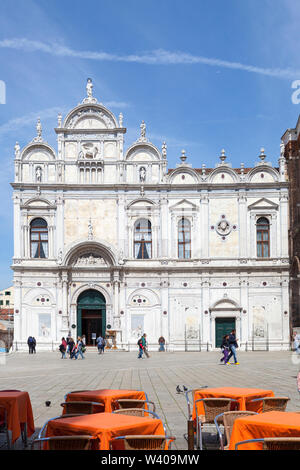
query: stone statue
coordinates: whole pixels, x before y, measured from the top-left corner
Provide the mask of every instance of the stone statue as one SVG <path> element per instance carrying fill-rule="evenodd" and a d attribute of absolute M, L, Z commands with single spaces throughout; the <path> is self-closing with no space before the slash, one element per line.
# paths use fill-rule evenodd
<path fill-rule="evenodd" d="M 145 139 L 146 135 L 146 126 L 144 121 L 143 120 L 140 126 L 141 132 L 141 138 L 144 139 Z"/>
<path fill-rule="evenodd" d="M 164 159 L 167 157 L 167 147 L 166 142 L 163 142 L 162 147 L 162 155 Z"/>
<path fill-rule="evenodd" d="M 61 265 L 63 261 L 62 256 L 63 256 L 62 249 L 59 249 L 57 260 L 57 262 L 60 266 Z"/>
<path fill-rule="evenodd" d="M 58 115 L 58 127 L 61 128 L 62 126 L 62 115 L 60 112 Z"/>
<path fill-rule="evenodd" d="M 42 127 L 41 122 L 39 117 L 37 123 L 36 128 L 37 132 L 37 136 L 40 140 L 42 133 Z"/>
<path fill-rule="evenodd" d="M 18 142 L 17 141 L 14 148 L 15 152 L 15 158 L 19 158 L 20 156 L 20 146 Z"/>
<path fill-rule="evenodd" d="M 90 98 L 94 97 L 93 96 L 93 86 L 92 79 L 90 78 L 88 78 L 87 81 L 86 89 L 87 93 L 87 97 Z"/>
<path fill-rule="evenodd" d="M 119 127 L 122 128 L 123 126 L 123 116 L 122 111 L 119 115 Z"/>
<path fill-rule="evenodd" d="M 37 167 L 36 170 L 36 180 L 37 182 L 41 182 L 42 180 L 42 171 L 41 167 Z"/>
<path fill-rule="evenodd" d="M 140 181 L 143 182 L 145 181 L 146 177 L 146 171 L 145 167 L 141 167 L 139 171 L 140 175 Z"/>
<path fill-rule="evenodd" d="M 89 219 L 88 228 L 88 240 L 93 240 L 93 228 L 91 220 L 91 218 Z"/>

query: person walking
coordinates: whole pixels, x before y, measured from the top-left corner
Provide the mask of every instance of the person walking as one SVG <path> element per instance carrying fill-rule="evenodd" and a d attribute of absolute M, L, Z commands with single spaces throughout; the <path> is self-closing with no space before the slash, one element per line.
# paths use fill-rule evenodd
<path fill-rule="evenodd" d="M 226 364 L 228 360 L 229 350 L 229 335 L 224 335 L 223 338 L 221 346 L 221 351 L 222 349 L 223 356 L 220 360 L 220 362 L 223 362 L 224 360 L 224 364 Z"/>
<path fill-rule="evenodd" d="M 66 359 L 66 355 L 67 343 L 64 337 L 63 337 L 61 341 L 62 341 L 60 347 L 59 345 L 59 349 L 61 353 L 62 354 L 61 359 Z"/>
<path fill-rule="evenodd" d="M 102 349 L 103 339 L 101 335 L 99 335 L 99 336 L 96 340 L 97 347 L 98 349 L 98 353 L 100 354 L 102 353 Z"/>
<path fill-rule="evenodd" d="M 138 358 L 142 358 L 143 356 L 144 349 L 143 342 L 143 335 L 138 341 L 137 343 L 139 347 L 139 353 Z"/>
<path fill-rule="evenodd" d="M 32 347 L 32 352 L 36 354 L 36 341 L 35 337 L 32 337 L 33 342 Z"/>
<path fill-rule="evenodd" d="M 27 342 L 29 349 L 29 354 L 32 354 L 33 352 L 33 337 L 31 336 L 29 336 Z"/>
<path fill-rule="evenodd" d="M 148 344 L 146 339 L 147 335 L 146 336 L 145 332 L 142 338 L 143 344 L 143 349 L 145 354 L 148 359 L 150 356 L 148 352 Z"/>
<path fill-rule="evenodd" d="M 83 348 L 86 348 L 86 336 L 84 335 L 82 335 L 81 339 L 83 344 Z"/>
<path fill-rule="evenodd" d="M 73 359 L 74 355 L 75 357 L 76 350 L 76 346 L 74 341 L 73 338 L 70 338 L 69 340 L 69 344 L 68 344 L 70 359 Z"/>
<path fill-rule="evenodd" d="M 82 341 L 80 337 L 78 337 L 76 347 L 75 359 L 77 360 L 80 353 L 81 358 L 84 359 L 85 359 L 83 353 L 83 345 Z"/>
<path fill-rule="evenodd" d="M 229 362 L 229 361 L 232 356 L 234 357 L 234 361 L 235 365 L 238 365 L 240 363 L 237 361 L 236 350 L 238 347 L 236 336 L 236 332 L 235 329 L 233 329 L 230 334 L 228 340 L 229 344 L 229 348 L 230 352 L 226 362 L 224 363 L 227 365 L 231 364 Z"/>
<path fill-rule="evenodd" d="M 296 332 L 294 334 L 294 343 L 293 345 L 295 350 L 298 355 L 300 354 L 300 334 Z"/>
<path fill-rule="evenodd" d="M 106 336 L 102 337 L 101 352 L 101 354 L 104 354 L 106 343 L 107 345 L 107 342 L 105 338 L 105 337 Z"/>
<path fill-rule="evenodd" d="M 165 349 L 165 338 L 162 336 L 161 336 L 158 341 L 159 345 L 159 352 L 163 351 L 164 353 Z"/>

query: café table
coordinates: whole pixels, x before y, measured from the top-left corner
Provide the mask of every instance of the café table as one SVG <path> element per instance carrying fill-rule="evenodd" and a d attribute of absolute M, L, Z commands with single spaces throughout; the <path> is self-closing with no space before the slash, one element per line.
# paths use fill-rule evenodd
<path fill-rule="evenodd" d="M 300 413 L 276 411 L 272 411 L 249 416 L 236 419 L 233 426 L 231 437 L 229 445 L 229 450 L 235 450 L 236 443 L 242 441 L 250 439 L 256 439 L 268 437 L 300 437 Z M 262 449 L 262 444 L 256 442 L 239 445 L 238 450 L 258 450 Z"/>
<path fill-rule="evenodd" d="M 196 419 L 196 414 L 195 401 L 200 399 L 207 398 L 231 398 L 237 401 L 238 409 L 241 410 L 246 410 L 254 411 L 260 413 L 262 410 L 262 402 L 260 401 L 250 404 L 249 402 L 257 398 L 271 397 L 275 395 L 272 390 L 266 390 L 255 388 L 227 387 L 219 387 L 215 388 L 206 388 L 195 390 L 194 394 L 193 415 L 193 419 Z M 205 414 L 204 411 L 203 403 L 199 402 L 197 405 L 198 414 L 203 415 Z M 234 407 L 234 403 L 232 406 Z"/>
<path fill-rule="evenodd" d="M 7 416 L 7 424 L 8 430 L 11 436 L 12 444 L 21 436 L 21 430 L 25 430 L 26 436 L 30 437 L 35 431 L 33 414 L 32 409 L 30 398 L 28 392 L 22 391 L 0 391 L 0 405 L 6 408 Z"/>
<path fill-rule="evenodd" d="M 65 401 L 87 401 L 103 403 L 105 406 L 105 412 L 112 412 L 112 402 L 118 399 L 131 399 L 146 400 L 147 396 L 144 391 L 132 390 L 110 389 L 100 389 L 98 390 L 91 390 L 67 394 Z"/>
<path fill-rule="evenodd" d="M 116 414 L 108 412 L 94 414 L 84 415 L 68 418 L 62 418 L 48 421 L 45 437 L 76 435 L 91 435 L 94 439 L 92 445 L 92 449 L 109 450 L 110 446 L 110 442 L 113 438 L 125 435 L 165 435 L 163 424 L 161 420 L 147 417 L 140 417 L 122 414 Z M 123 446 L 121 441 L 118 446 Z"/>

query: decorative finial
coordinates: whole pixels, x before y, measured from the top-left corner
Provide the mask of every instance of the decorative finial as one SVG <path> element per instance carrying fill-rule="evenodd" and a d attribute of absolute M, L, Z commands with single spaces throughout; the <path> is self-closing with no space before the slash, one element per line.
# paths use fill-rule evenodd
<path fill-rule="evenodd" d="M 227 157 L 225 153 L 225 149 L 223 149 L 222 148 L 221 153 L 220 157 L 219 157 L 222 163 L 224 163 Z"/>
<path fill-rule="evenodd" d="M 242 163 L 240 164 L 241 168 L 241 175 L 244 175 L 244 163 Z"/>
<path fill-rule="evenodd" d="M 123 126 L 123 116 L 122 112 L 120 112 L 119 117 L 119 127 L 122 128 Z"/>
<path fill-rule="evenodd" d="M 58 115 L 58 128 L 61 128 L 62 126 L 62 115 L 60 112 Z"/>
<path fill-rule="evenodd" d="M 202 176 L 205 176 L 206 174 L 206 164 L 203 163 L 202 166 Z"/>
<path fill-rule="evenodd" d="M 285 150 L 285 146 L 283 142 L 284 141 L 281 141 L 280 148 L 280 156 L 283 157 L 284 157 Z"/>
<path fill-rule="evenodd" d="M 186 151 L 183 149 L 181 152 L 181 156 L 180 158 L 183 163 L 186 161 L 187 157 L 186 155 Z"/>
<path fill-rule="evenodd" d="M 167 156 L 167 146 L 165 140 L 162 145 L 162 155 L 165 160 Z"/>
<path fill-rule="evenodd" d="M 261 152 L 259 156 L 259 158 L 260 158 L 263 163 L 266 157 L 265 153 L 265 149 L 263 148 L 261 148 Z"/>
<path fill-rule="evenodd" d="M 17 160 L 20 156 L 20 146 L 18 142 L 17 141 L 14 148 L 15 152 L 15 157 Z"/>

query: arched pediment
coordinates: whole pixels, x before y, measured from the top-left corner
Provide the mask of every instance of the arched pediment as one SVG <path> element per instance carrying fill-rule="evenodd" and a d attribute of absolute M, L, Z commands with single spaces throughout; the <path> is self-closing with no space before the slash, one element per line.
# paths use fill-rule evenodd
<path fill-rule="evenodd" d="M 125 156 L 125 160 L 130 161 L 137 161 L 144 162 L 156 160 L 161 160 L 161 154 L 158 148 L 149 142 L 137 142 L 130 146 L 127 150 Z"/>
<path fill-rule="evenodd" d="M 168 177 L 169 182 L 172 184 L 195 184 L 200 183 L 200 180 L 198 175 L 196 171 L 191 168 L 185 167 L 180 167 L 172 171 L 172 172 Z"/>
<path fill-rule="evenodd" d="M 160 305 L 160 301 L 158 295 L 150 289 L 144 288 L 139 288 L 141 289 L 137 289 L 129 295 L 128 300 L 128 304 L 132 307 L 152 307 L 156 305 Z"/>
<path fill-rule="evenodd" d="M 248 174 L 247 175 L 247 181 L 251 183 L 271 183 L 275 181 L 279 181 L 279 173 L 273 168 L 267 165 L 259 165 L 250 170 Z"/>
<path fill-rule="evenodd" d="M 156 205 L 152 200 L 145 198 L 141 198 L 130 202 L 127 206 L 127 209 L 138 209 L 147 207 L 152 206 L 156 206 Z"/>
<path fill-rule="evenodd" d="M 49 145 L 45 142 L 41 142 L 35 143 L 34 142 L 29 144 L 22 150 L 21 157 L 22 161 L 31 161 L 42 162 L 53 161 L 57 159 L 56 154 L 54 149 Z"/>
<path fill-rule="evenodd" d="M 102 105 L 94 103 L 89 104 L 82 104 L 73 109 L 66 117 L 62 126 L 67 129 L 114 129 L 119 127 L 115 117 L 109 110 Z"/>
<path fill-rule="evenodd" d="M 235 183 L 239 181 L 239 177 L 237 173 L 232 169 L 226 166 L 222 166 L 224 167 L 219 167 L 215 169 L 210 173 L 208 181 L 211 183 L 218 184 L 230 184 Z"/>
<path fill-rule="evenodd" d="M 210 308 L 211 312 L 213 310 L 226 310 L 228 309 L 241 310 L 241 308 L 237 301 L 228 298 L 224 298 L 215 302 Z"/>
<path fill-rule="evenodd" d="M 85 241 L 78 242 L 68 249 L 64 258 L 63 263 L 65 265 L 70 266 L 94 268 L 109 267 L 116 264 L 116 258 L 114 253 L 112 249 L 105 243 L 97 241 L 89 241 L 85 240 Z"/>
<path fill-rule="evenodd" d="M 27 208 L 33 208 L 37 207 L 39 208 L 43 207 L 51 209 L 56 207 L 52 205 L 51 202 L 43 198 L 32 198 L 28 200 L 27 200 L 22 207 Z"/>

